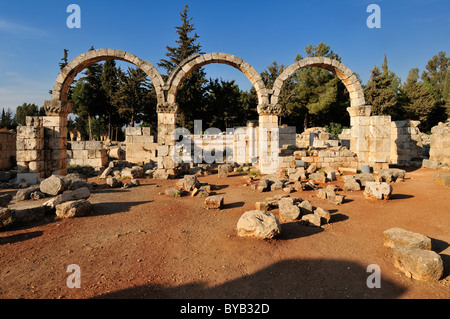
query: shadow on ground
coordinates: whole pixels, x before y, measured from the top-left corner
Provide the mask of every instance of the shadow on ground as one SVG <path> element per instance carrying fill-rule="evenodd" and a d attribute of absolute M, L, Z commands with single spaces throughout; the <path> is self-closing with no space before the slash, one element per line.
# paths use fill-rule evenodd
<path fill-rule="evenodd" d="M 117 298 L 126 299 L 197 299 L 203 298 L 210 299 L 291 299 L 295 298 L 348 299 L 361 299 L 365 298 L 390 299 L 399 298 L 407 289 L 381 278 L 381 288 L 368 288 L 367 283 L 368 278 L 372 273 L 357 263 L 341 260 L 308 260 L 292 259 L 275 263 L 255 273 L 238 278 L 213 287 L 208 287 L 202 282 L 196 282 L 170 287 L 150 284 L 103 294 L 93 298 L 106 299 L 113 299 Z"/>
<path fill-rule="evenodd" d="M 150 200 L 148 201 L 125 202 L 107 202 L 93 203 L 91 213 L 83 217 L 88 217 L 104 215 L 108 215 L 118 213 L 122 213 L 127 212 L 132 208 L 130 207 L 146 204 L 154 201 Z"/>
<path fill-rule="evenodd" d="M 12 235 L 4 237 L 0 237 L 0 245 L 8 244 L 12 244 L 14 243 L 23 241 L 41 236 L 44 233 L 41 231 L 32 231 L 34 232 L 29 232 L 17 234 Z"/>

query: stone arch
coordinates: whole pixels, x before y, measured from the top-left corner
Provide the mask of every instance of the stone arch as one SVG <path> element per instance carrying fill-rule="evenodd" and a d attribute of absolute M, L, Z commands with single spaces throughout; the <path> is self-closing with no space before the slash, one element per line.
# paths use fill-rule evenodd
<path fill-rule="evenodd" d="M 173 71 L 167 80 L 165 88 L 168 90 L 166 103 L 169 105 L 176 105 L 176 98 L 178 87 L 185 77 L 195 70 L 205 65 L 214 63 L 225 64 L 232 66 L 242 72 L 250 81 L 255 87 L 258 98 L 258 112 L 261 105 L 268 105 L 269 100 L 268 98 L 268 94 L 263 81 L 260 75 L 252 66 L 242 59 L 236 56 L 226 53 L 217 52 L 215 53 L 209 53 L 201 55 L 199 54 L 195 54 L 187 58 L 178 65 Z"/>
<path fill-rule="evenodd" d="M 351 116 L 362 115 L 369 116 L 371 107 L 366 105 L 365 102 L 364 93 L 361 85 L 357 77 L 348 67 L 336 60 L 325 57 L 308 57 L 293 64 L 286 68 L 278 77 L 274 83 L 272 94 L 270 99 L 271 105 L 278 105 L 278 101 L 284 81 L 288 79 L 293 73 L 300 69 L 308 67 L 319 67 L 328 70 L 337 75 L 339 79 L 343 82 L 350 95 L 350 107 L 348 110 Z"/>
<path fill-rule="evenodd" d="M 87 67 L 97 62 L 113 59 L 128 62 L 138 67 L 148 75 L 154 85 L 157 95 L 158 103 L 162 103 L 164 100 L 164 95 L 163 86 L 164 82 L 161 76 L 157 70 L 150 62 L 142 60 L 133 54 L 123 51 L 115 49 L 98 49 L 89 51 L 78 56 L 68 63 L 58 75 L 54 84 L 52 94 L 52 99 L 45 101 L 44 107 L 47 115 L 54 115 L 67 114 L 71 112 L 71 106 L 68 100 L 68 93 L 71 85 L 77 74 Z"/>

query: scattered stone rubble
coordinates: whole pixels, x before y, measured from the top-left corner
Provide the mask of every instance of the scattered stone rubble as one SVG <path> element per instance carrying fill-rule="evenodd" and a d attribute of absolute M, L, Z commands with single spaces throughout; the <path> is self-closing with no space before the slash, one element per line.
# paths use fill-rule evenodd
<path fill-rule="evenodd" d="M 391 228 L 383 232 L 384 238 L 384 245 L 391 248 L 392 257 L 394 266 L 403 272 L 407 277 L 424 281 L 435 281 L 440 279 L 444 272 L 444 266 L 441 256 L 432 250 L 431 239 L 424 235 L 399 228 Z"/>
<path fill-rule="evenodd" d="M 77 174 L 69 174 L 65 176 L 53 175 L 39 183 L 17 191 L 15 196 L 9 195 L 4 195 L 0 196 L 0 227 L 8 226 L 14 224 L 20 224 L 41 221 L 53 215 L 57 218 L 71 218 L 85 215 L 90 212 L 92 206 L 88 200 L 91 195 L 93 185 L 88 182 Z M 22 202 L 26 204 L 17 205 L 10 208 L 8 207 L 13 199 L 15 203 Z M 48 200 L 40 204 L 35 204 L 35 200 L 49 198 Z"/>

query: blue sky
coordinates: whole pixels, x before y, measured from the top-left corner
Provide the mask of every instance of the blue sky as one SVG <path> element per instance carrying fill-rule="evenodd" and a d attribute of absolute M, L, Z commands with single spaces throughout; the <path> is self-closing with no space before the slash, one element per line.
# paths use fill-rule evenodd
<path fill-rule="evenodd" d="M 165 57 L 167 45 L 173 46 L 177 37 L 174 27 L 180 25 L 179 12 L 188 4 L 203 52 L 225 52 L 239 56 L 261 72 L 275 60 L 280 64 L 291 65 L 299 52 L 305 57 L 304 48 L 309 44 L 326 43 L 342 57 L 342 62 L 359 75 L 364 85 L 370 77 L 370 70 L 383 62 L 384 54 L 387 54 L 390 69 L 405 81 L 409 70 L 416 67 L 423 71 L 428 60 L 440 51 L 450 52 L 450 0 L 384 0 L 268 1 L 263 0 L 193 1 L 188 0 L 146 1 L 62 0 L 40 1 L 32 0 L 12 1 L 0 0 L 0 108 L 9 108 L 14 112 L 15 108 L 23 103 L 35 103 L 41 106 L 45 100 L 50 98 L 48 92 L 52 87 L 59 70 L 58 64 L 63 55 L 63 49 L 69 49 L 69 60 L 86 51 L 93 45 L 96 49 L 113 48 L 127 51 L 149 61 L 156 67 L 158 62 Z M 213 64 L 204 67 L 208 77 L 235 80 L 242 89 L 248 90 L 252 86 L 245 76 L 230 66 Z M 369 15 L 366 11 L 369 4 L 378 4 L 381 9 L 381 29 L 369 29 L 365 23 Z M 66 24 L 67 17 L 71 14 L 66 12 L 67 6 L 73 3 L 81 7 L 81 29 L 69 29 Z"/>

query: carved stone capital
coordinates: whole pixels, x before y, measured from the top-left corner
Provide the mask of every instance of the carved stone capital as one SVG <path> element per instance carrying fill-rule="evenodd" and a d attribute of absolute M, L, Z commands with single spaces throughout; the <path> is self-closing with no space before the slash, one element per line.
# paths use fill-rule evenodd
<path fill-rule="evenodd" d="M 351 117 L 360 116 L 370 116 L 372 108 L 372 106 L 370 105 L 364 105 L 356 107 L 351 107 L 347 108 L 347 110 L 349 113 Z"/>
<path fill-rule="evenodd" d="M 44 109 L 46 113 L 47 116 L 62 116 L 67 115 L 72 112 L 72 103 L 70 102 L 53 99 L 51 100 L 45 100 L 44 103 Z"/>
<path fill-rule="evenodd" d="M 277 104 L 259 104 L 257 108 L 258 114 L 261 115 L 281 115 L 282 109 L 281 105 Z"/>
<path fill-rule="evenodd" d="M 178 107 L 179 109 L 178 103 L 171 103 L 165 102 L 163 103 L 158 103 L 157 108 L 157 113 L 170 113 L 174 114 L 178 112 Z"/>

